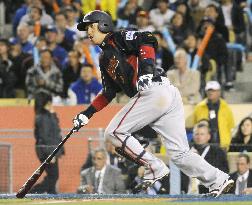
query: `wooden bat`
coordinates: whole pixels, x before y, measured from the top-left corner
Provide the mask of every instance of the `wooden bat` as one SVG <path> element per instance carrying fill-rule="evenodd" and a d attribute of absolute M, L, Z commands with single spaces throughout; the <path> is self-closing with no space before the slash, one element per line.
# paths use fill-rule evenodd
<path fill-rule="evenodd" d="M 79 130 L 75 128 L 72 128 L 71 130 L 60 143 L 54 150 L 47 158 L 36 170 L 24 184 L 17 193 L 16 196 L 18 198 L 23 198 L 28 192 L 36 182 L 42 174 L 46 167 L 47 166 L 48 166 L 50 162 L 56 154 L 62 147 L 67 140 L 74 132 L 78 131 Z"/>

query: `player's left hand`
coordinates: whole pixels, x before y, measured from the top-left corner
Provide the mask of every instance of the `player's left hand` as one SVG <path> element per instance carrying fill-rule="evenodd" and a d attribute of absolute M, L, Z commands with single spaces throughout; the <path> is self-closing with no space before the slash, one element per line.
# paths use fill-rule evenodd
<path fill-rule="evenodd" d="M 150 87 L 151 87 L 152 83 L 153 74 L 148 74 L 140 76 L 137 82 L 137 89 L 138 91 L 142 91 Z"/>

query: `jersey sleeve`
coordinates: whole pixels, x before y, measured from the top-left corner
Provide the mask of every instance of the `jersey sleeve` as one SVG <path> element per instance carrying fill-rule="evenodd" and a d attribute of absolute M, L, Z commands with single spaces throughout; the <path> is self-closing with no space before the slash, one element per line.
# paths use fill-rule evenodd
<path fill-rule="evenodd" d="M 148 45 L 156 50 L 158 45 L 156 38 L 155 38 L 151 32 L 147 32 L 131 31 L 124 30 L 120 32 L 116 32 L 114 35 L 115 40 L 117 41 L 117 45 L 123 50 L 124 50 L 128 53 L 132 53 L 139 54 L 139 53 L 141 46 Z"/>
<path fill-rule="evenodd" d="M 158 44 L 156 39 L 153 35 L 152 33 L 148 32 L 126 31 L 125 31 L 121 33 L 123 40 L 125 46 L 127 51 L 133 53 L 138 56 L 138 77 L 142 75 L 149 74 L 155 74 L 155 54 L 157 47 Z"/>

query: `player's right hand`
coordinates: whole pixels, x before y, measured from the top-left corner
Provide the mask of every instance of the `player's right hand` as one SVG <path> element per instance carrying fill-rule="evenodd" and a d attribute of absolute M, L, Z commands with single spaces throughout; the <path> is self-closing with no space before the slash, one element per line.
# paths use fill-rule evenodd
<path fill-rule="evenodd" d="M 81 113 L 77 115 L 76 115 L 74 119 L 73 120 L 74 129 L 77 131 L 82 127 L 86 125 L 87 123 L 88 125 L 89 120 L 87 116 Z"/>
<path fill-rule="evenodd" d="M 148 74 L 140 76 L 138 80 L 136 85 L 137 89 L 137 91 L 142 91 L 148 89 L 150 86 L 151 88 L 152 82 L 153 74 Z"/>

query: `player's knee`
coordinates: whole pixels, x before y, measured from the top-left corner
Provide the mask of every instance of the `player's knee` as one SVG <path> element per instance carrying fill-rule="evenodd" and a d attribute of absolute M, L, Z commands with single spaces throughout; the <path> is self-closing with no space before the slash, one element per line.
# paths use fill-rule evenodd
<path fill-rule="evenodd" d="M 105 130 L 104 134 L 105 138 L 105 140 L 109 140 L 114 137 L 113 132 L 113 130 L 109 127 L 108 126 Z"/>
<path fill-rule="evenodd" d="M 184 164 L 183 160 L 185 160 L 185 156 L 187 156 L 189 152 L 189 150 L 187 151 L 177 151 L 172 153 L 171 158 L 171 159 L 174 163 L 175 164 L 179 166 L 182 166 Z"/>
<path fill-rule="evenodd" d="M 120 141 L 116 138 L 114 129 L 112 129 L 108 127 L 107 127 L 104 133 L 105 140 L 111 141 L 114 146 L 118 147 L 122 146 L 121 145 Z"/>

